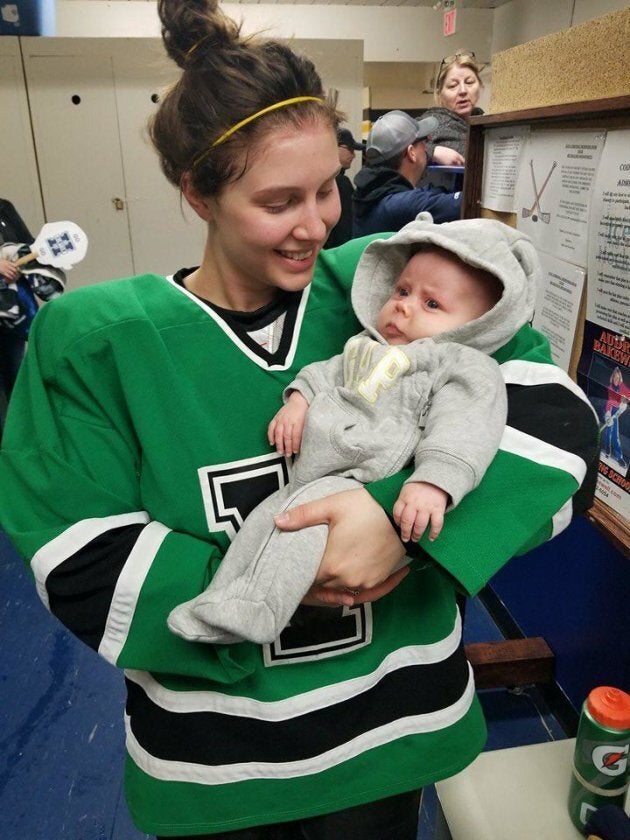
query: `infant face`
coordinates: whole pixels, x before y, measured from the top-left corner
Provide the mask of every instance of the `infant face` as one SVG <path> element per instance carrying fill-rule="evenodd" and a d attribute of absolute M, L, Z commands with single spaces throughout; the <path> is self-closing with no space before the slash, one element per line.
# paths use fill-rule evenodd
<path fill-rule="evenodd" d="M 430 338 L 476 319 L 493 307 L 499 298 L 501 286 L 498 279 L 484 271 L 468 265 L 449 252 L 439 248 L 432 248 L 417 253 L 410 259 L 394 286 L 391 296 L 380 311 L 376 325 L 379 332 L 389 344 L 405 344 L 417 339 Z"/>

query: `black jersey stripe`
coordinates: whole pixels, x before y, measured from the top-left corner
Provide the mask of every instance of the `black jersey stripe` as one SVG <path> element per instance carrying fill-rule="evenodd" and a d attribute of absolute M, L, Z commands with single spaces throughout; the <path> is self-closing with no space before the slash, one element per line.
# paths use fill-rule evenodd
<path fill-rule="evenodd" d="M 591 407 L 570 390 L 557 383 L 535 385 L 507 384 L 508 406 L 507 425 L 558 448 L 577 455 L 586 463 L 587 471 L 581 486 L 573 497 L 574 514 L 585 512 L 593 503 L 599 453 L 599 438 Z"/>
<path fill-rule="evenodd" d="M 130 554 L 146 524 L 131 524 L 106 531 L 88 543 L 53 569 L 46 579 L 46 588 L 51 612 L 69 629 L 85 643 L 97 651 L 105 631 L 106 623 L 117 581 Z"/>
<path fill-rule="evenodd" d="M 436 712 L 455 704 L 466 691 L 470 676 L 469 667 L 461 645 L 450 657 L 435 663 L 402 667 L 385 675 L 375 686 L 359 695 L 337 703 L 286 719 L 273 721 L 209 712 L 172 712 L 161 707 L 152 701 L 138 684 L 127 679 L 128 698 L 127 705 L 131 731 L 139 744 L 151 755 L 163 761 L 175 761 L 212 766 L 257 762 L 277 763 L 304 760 L 331 750 L 366 732 L 408 717 Z"/>

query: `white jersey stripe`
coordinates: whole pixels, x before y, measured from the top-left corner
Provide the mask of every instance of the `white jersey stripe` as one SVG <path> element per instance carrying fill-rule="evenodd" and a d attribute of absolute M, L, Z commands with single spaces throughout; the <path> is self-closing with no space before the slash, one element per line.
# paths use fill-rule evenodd
<path fill-rule="evenodd" d="M 586 465 L 583 459 L 571 453 L 518 430 L 506 425 L 499 447 L 501 450 L 515 454 L 540 464 L 562 470 L 572 475 L 580 486 L 586 473 Z"/>
<path fill-rule="evenodd" d="M 154 521 L 147 525 L 140 534 L 118 578 L 108 614 L 102 639 L 98 651 L 105 659 L 115 665 L 127 638 L 141 588 L 165 537 L 170 533 L 170 529 L 158 522 Z"/>
<path fill-rule="evenodd" d="M 46 579 L 51 572 L 93 540 L 109 530 L 135 524 L 145 524 L 149 522 L 149 515 L 144 510 L 99 518 L 84 519 L 74 524 L 38 550 L 32 559 L 31 566 L 35 577 L 37 592 L 46 607 L 50 609 L 48 595 L 46 589 Z"/>
<path fill-rule="evenodd" d="M 550 539 L 556 536 L 568 527 L 572 520 L 573 514 L 573 501 L 571 497 L 569 499 L 552 518 L 552 533 Z"/>
<path fill-rule="evenodd" d="M 347 700 L 373 688 L 389 673 L 405 667 L 434 664 L 445 660 L 456 651 L 461 641 L 461 620 L 458 612 L 453 630 L 443 639 L 433 644 L 408 646 L 397 650 L 384 659 L 374 671 L 363 676 L 326 686 L 275 702 L 265 702 L 242 696 L 232 696 L 213 691 L 190 691 L 182 692 L 170 690 L 159 684 L 151 674 L 143 671 L 129 670 L 125 672 L 128 679 L 140 686 L 152 702 L 167 711 L 175 713 L 209 712 L 250 718 L 270 722 L 286 720 L 313 712 Z"/>
<path fill-rule="evenodd" d="M 127 736 L 126 744 L 130 757 L 142 771 L 157 779 L 211 785 L 232 783 L 256 779 L 286 779 L 302 777 L 323 772 L 370 750 L 387 744 L 406 736 L 446 729 L 465 716 L 474 698 L 474 681 L 472 671 L 469 664 L 469 678 L 465 691 L 457 701 L 448 707 L 429 713 L 405 717 L 368 731 L 324 753 L 302 760 L 276 763 L 266 762 L 252 762 L 212 766 L 159 759 L 151 755 L 140 746 L 133 734 L 126 715 L 125 721 Z"/>

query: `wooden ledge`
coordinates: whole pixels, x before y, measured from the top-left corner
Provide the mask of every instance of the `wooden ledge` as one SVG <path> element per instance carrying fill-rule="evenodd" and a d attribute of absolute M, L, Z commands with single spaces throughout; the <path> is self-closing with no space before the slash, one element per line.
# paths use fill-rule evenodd
<path fill-rule="evenodd" d="M 472 643 L 465 645 L 465 652 L 473 668 L 477 688 L 513 687 L 539 683 L 552 682 L 554 675 L 554 654 L 542 637 L 527 638 L 481 643 Z"/>

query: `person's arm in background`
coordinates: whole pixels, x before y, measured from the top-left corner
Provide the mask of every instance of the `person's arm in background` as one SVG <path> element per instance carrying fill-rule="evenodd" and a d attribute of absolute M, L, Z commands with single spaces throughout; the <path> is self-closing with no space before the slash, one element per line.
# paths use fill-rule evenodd
<path fill-rule="evenodd" d="M 434 147 L 431 159 L 431 165 L 452 166 L 465 166 L 465 160 L 464 156 L 454 149 L 442 145 L 438 145 Z"/>
<path fill-rule="evenodd" d="M 429 212 L 436 224 L 457 220 L 461 217 L 462 199 L 462 192 L 449 192 L 443 187 L 419 187 L 414 189 L 388 195 L 381 200 L 372 215 L 373 219 L 378 220 L 379 225 L 389 230 L 396 231 L 400 230 L 403 226 L 412 221 L 422 212 Z"/>
<path fill-rule="evenodd" d="M 16 283 L 20 276 L 20 269 L 11 261 L 0 257 L 0 277 L 7 283 Z"/>

